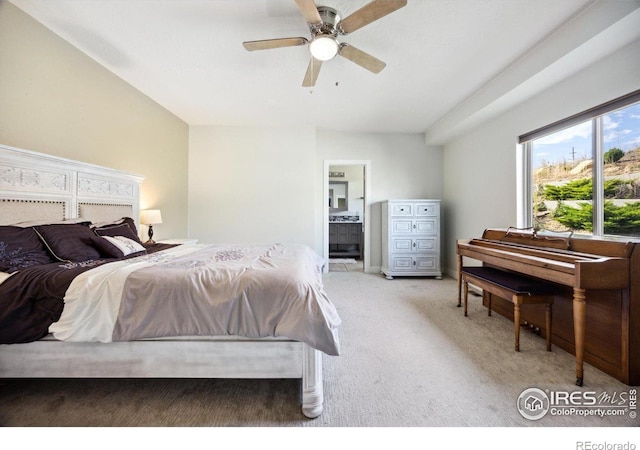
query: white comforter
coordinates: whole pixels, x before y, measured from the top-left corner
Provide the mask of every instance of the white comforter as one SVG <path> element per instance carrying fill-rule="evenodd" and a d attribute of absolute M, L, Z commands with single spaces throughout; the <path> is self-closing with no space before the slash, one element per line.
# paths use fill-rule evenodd
<path fill-rule="evenodd" d="M 304 342 L 330 355 L 339 355 L 338 327 L 341 319 L 324 291 L 321 275 L 323 260 L 307 246 L 276 246 L 238 246 L 194 245 L 180 246 L 148 255 L 102 265 L 81 274 L 72 282 L 66 293 L 64 309 L 59 321 L 51 325 L 49 331 L 59 340 L 112 342 L 173 336 L 214 336 L 233 335 L 253 338 L 266 337 L 284 337 Z"/>

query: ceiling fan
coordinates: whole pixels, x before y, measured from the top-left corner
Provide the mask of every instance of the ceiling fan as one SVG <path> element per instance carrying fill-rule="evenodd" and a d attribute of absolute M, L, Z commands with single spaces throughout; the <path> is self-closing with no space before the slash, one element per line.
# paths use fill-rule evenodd
<path fill-rule="evenodd" d="M 311 30 L 311 38 L 297 37 L 250 41 L 242 42 L 245 49 L 249 51 L 298 46 L 309 44 L 311 59 L 307 69 L 303 83 L 304 88 L 314 86 L 320 71 L 323 62 L 331 59 L 337 55 L 341 56 L 376 74 L 386 66 L 384 62 L 353 46 L 343 42 L 338 42 L 338 36 L 351 33 L 407 5 L 407 0 L 375 0 L 343 19 L 335 8 L 323 6 L 316 6 L 313 0 L 294 0 Z"/>

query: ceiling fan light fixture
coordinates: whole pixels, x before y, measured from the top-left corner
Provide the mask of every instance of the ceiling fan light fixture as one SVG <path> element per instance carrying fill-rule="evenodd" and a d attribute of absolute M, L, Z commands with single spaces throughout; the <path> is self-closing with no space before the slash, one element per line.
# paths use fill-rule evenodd
<path fill-rule="evenodd" d="M 322 35 L 318 35 L 311 41 L 310 46 L 310 50 L 311 54 L 314 58 L 322 61 L 326 61 L 331 59 L 337 55 L 339 48 L 339 44 L 333 36 Z"/>
<path fill-rule="evenodd" d="M 311 56 L 302 86 L 307 87 L 314 86 L 319 73 L 324 61 L 330 60 L 338 54 L 344 58 L 375 74 L 379 73 L 385 67 L 385 63 L 363 51 L 345 42 L 339 42 L 338 37 L 351 33 L 407 5 L 408 0 L 369 0 L 369 3 L 352 13 L 344 21 L 336 9 L 325 6 L 316 6 L 315 0 L 294 0 L 309 28 L 311 38 L 295 37 L 250 41 L 244 41 L 243 45 L 247 51 L 271 49 L 285 47 L 303 46 L 308 44 Z"/>

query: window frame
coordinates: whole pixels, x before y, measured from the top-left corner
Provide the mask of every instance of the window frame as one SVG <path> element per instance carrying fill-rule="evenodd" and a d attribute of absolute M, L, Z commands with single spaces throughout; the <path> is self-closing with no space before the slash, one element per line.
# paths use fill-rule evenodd
<path fill-rule="evenodd" d="M 593 198 L 592 202 L 593 212 L 593 229 L 592 236 L 599 238 L 605 237 L 614 239 L 629 240 L 636 239 L 629 236 L 604 235 L 604 181 L 603 116 L 609 113 L 640 102 L 640 89 L 630 93 L 566 118 L 524 134 L 518 137 L 516 174 L 518 203 L 517 208 L 517 226 L 524 228 L 533 227 L 532 191 L 533 187 L 533 157 L 532 144 L 535 140 L 589 120 L 592 122 L 592 157 L 594 162 L 592 175 L 593 185 Z M 579 235 L 587 239 L 590 235 Z"/>

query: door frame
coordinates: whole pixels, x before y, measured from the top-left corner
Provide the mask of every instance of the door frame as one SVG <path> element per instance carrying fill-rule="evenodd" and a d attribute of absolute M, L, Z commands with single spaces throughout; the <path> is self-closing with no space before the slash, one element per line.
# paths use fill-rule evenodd
<path fill-rule="evenodd" d="M 370 271 L 371 263 L 371 259 L 370 255 L 371 247 L 370 243 L 371 239 L 370 226 L 371 208 L 369 203 L 370 195 L 371 165 L 371 160 L 324 160 L 323 181 L 323 256 L 326 263 L 324 268 L 324 272 L 328 272 L 329 251 L 329 203 L 327 194 L 329 189 L 329 172 L 330 166 L 363 166 L 364 185 L 363 216 L 363 230 L 364 272 Z"/>

